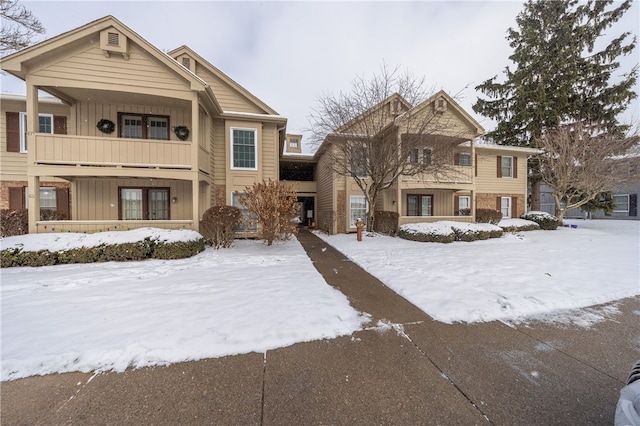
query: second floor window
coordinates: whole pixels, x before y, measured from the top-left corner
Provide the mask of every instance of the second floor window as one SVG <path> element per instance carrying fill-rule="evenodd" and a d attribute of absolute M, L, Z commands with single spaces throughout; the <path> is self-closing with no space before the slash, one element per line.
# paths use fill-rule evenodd
<path fill-rule="evenodd" d="M 37 132 L 42 133 L 54 134 L 53 118 L 53 114 L 39 114 L 39 122 Z M 27 152 L 27 116 L 25 112 L 20 112 L 20 152 L 25 153 Z"/>
<path fill-rule="evenodd" d="M 469 153 L 458 153 L 457 156 L 456 160 L 456 165 L 465 166 L 471 166 L 471 154 Z"/>
<path fill-rule="evenodd" d="M 409 160 L 411 164 L 417 164 L 420 162 L 425 165 L 430 165 L 432 160 L 432 153 L 431 149 L 420 149 L 416 148 L 409 151 Z"/>
<path fill-rule="evenodd" d="M 130 114 L 120 114 L 120 136 L 124 138 L 152 139 L 157 140 L 169 140 L 169 118 L 165 116 L 139 115 Z"/>
<path fill-rule="evenodd" d="M 514 177 L 513 166 L 514 164 L 513 157 L 509 156 L 502 156 L 501 159 L 501 173 L 500 177 Z"/>
<path fill-rule="evenodd" d="M 248 169 L 257 170 L 257 131 L 254 129 L 249 129 L 231 128 L 231 142 L 232 148 L 231 153 L 232 169 Z"/>

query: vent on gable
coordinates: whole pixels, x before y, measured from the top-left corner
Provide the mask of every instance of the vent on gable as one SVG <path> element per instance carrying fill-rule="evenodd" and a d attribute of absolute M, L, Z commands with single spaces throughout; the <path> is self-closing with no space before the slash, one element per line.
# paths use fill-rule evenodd
<path fill-rule="evenodd" d="M 447 102 L 445 98 L 443 97 L 438 97 L 434 102 L 434 111 L 438 113 L 444 113 L 447 109 Z"/>
<path fill-rule="evenodd" d="M 176 58 L 184 67 L 188 69 L 192 72 L 195 73 L 195 71 L 196 61 L 194 60 L 190 57 L 186 55 L 183 55 Z"/>
<path fill-rule="evenodd" d="M 128 40 L 126 36 L 114 28 L 110 28 L 102 31 L 100 34 L 100 47 L 102 50 L 105 57 L 109 57 L 113 53 L 121 54 L 127 61 L 129 59 L 128 44 Z"/>

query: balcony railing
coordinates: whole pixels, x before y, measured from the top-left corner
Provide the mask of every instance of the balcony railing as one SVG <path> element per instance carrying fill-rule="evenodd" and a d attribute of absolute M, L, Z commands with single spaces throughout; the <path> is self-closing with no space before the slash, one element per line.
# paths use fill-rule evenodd
<path fill-rule="evenodd" d="M 38 133 L 33 135 L 29 147 L 29 160 L 31 164 L 117 167 L 131 167 L 181 169 L 191 169 L 193 143 L 180 141 L 93 137 L 89 136 L 43 134 Z"/>

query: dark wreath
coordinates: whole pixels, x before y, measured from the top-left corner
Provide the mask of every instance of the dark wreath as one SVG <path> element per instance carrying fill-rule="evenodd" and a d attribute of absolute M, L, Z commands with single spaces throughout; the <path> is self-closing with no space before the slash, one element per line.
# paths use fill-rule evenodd
<path fill-rule="evenodd" d="M 185 126 L 176 126 L 174 130 L 175 135 L 181 140 L 184 141 L 189 137 L 189 129 Z"/>
<path fill-rule="evenodd" d="M 97 128 L 103 133 L 109 134 L 113 132 L 115 128 L 115 124 L 111 121 L 107 119 L 101 119 L 97 124 Z"/>

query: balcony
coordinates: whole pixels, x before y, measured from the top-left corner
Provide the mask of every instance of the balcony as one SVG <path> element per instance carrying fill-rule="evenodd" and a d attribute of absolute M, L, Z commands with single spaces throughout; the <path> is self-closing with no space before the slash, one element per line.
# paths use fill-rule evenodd
<path fill-rule="evenodd" d="M 70 135 L 60 135 L 35 133 L 30 141 L 28 152 L 29 166 L 56 166 L 99 167 L 188 170 L 192 170 L 193 154 L 193 143 L 189 141 L 149 140 L 145 139 L 111 138 Z"/>

